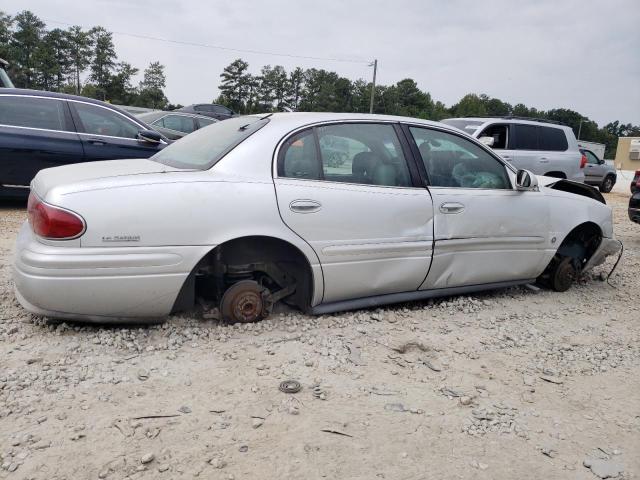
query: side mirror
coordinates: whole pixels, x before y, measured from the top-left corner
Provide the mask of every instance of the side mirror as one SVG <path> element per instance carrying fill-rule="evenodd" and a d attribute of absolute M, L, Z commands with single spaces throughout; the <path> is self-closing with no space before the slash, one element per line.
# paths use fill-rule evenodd
<path fill-rule="evenodd" d="M 154 144 L 158 144 L 161 142 L 162 138 L 161 134 L 155 131 L 151 130 L 140 130 L 138 133 L 138 140 L 144 142 Z"/>
<path fill-rule="evenodd" d="M 606 163 L 604 159 L 598 159 L 598 163 L 601 165 Z"/>
<path fill-rule="evenodd" d="M 479 141 L 483 144 L 489 147 L 491 147 L 494 145 L 494 141 L 495 141 L 494 137 L 487 136 L 483 136 L 479 138 Z"/>
<path fill-rule="evenodd" d="M 536 175 L 527 170 L 518 170 L 516 176 L 516 189 L 520 191 L 533 191 L 538 189 L 538 180 Z"/>

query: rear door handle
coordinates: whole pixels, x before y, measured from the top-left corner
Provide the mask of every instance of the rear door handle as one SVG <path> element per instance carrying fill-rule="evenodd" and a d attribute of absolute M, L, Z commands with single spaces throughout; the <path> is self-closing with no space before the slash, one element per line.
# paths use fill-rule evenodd
<path fill-rule="evenodd" d="M 540 157 L 541 164 L 542 163 L 548 163 L 548 161 L 549 161 L 547 157 Z"/>
<path fill-rule="evenodd" d="M 299 200 L 295 200 L 291 202 L 289 206 L 290 210 L 296 213 L 313 213 L 319 211 L 321 208 L 321 203 L 314 200 L 305 200 L 301 199 Z"/>
<path fill-rule="evenodd" d="M 465 207 L 463 204 L 450 202 L 446 202 L 446 203 L 441 204 L 439 208 L 440 212 L 446 214 L 453 214 L 460 213 L 464 211 Z"/>

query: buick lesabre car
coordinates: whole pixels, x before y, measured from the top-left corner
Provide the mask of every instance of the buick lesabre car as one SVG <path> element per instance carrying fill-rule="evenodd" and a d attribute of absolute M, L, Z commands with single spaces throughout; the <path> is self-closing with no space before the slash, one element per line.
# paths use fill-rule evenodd
<path fill-rule="evenodd" d="M 57 167 L 41 171 L 32 182 L 27 221 L 18 235 L 14 272 L 17 299 L 29 312 L 49 317 L 103 321 L 140 321 L 191 308 L 199 297 L 218 303 L 221 316 L 230 322 L 252 322 L 267 317 L 279 300 L 313 315 L 538 282 L 558 291 L 568 290 L 578 273 L 589 270 L 619 249 L 613 237 L 612 213 L 599 192 L 589 186 L 555 178 L 538 177 L 525 170 L 516 170 L 488 148 L 462 132 L 442 124 L 403 117 L 317 113 L 280 113 L 263 116 L 235 117 L 197 131 L 147 159 L 111 161 Z"/>

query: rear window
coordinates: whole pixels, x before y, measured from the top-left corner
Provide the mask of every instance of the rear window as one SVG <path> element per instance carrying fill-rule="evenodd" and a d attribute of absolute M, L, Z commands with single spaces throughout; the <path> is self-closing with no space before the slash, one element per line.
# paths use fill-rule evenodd
<path fill-rule="evenodd" d="M 248 116 L 232 118 L 212 125 L 205 129 L 201 129 L 170 145 L 150 158 L 154 161 L 177 168 L 206 170 L 214 165 L 229 152 L 247 138 L 268 123 L 269 119 Z"/>
<path fill-rule="evenodd" d="M 44 129 L 62 131 L 71 131 L 72 129 L 68 128 L 64 112 L 66 107 L 63 101 L 54 99 L 39 98 L 24 96 L 0 96 L 0 124 L 14 126 Z"/>
<path fill-rule="evenodd" d="M 461 130 L 469 135 L 473 135 L 476 130 L 485 122 L 478 120 L 454 119 L 445 119 L 440 122 L 447 125 L 452 126 Z"/>
<path fill-rule="evenodd" d="M 568 149 L 568 145 L 565 133 L 562 129 L 550 127 L 539 127 L 539 142 L 541 150 L 550 151 L 565 151 Z"/>

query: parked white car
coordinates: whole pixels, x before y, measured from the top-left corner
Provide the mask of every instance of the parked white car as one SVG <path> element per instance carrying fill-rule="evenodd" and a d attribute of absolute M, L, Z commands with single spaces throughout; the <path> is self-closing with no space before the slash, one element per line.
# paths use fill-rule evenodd
<path fill-rule="evenodd" d="M 95 162 L 42 170 L 32 182 L 28 222 L 22 226 L 17 242 L 14 271 L 17 298 L 28 311 L 50 317 L 104 321 L 138 321 L 193 307 L 197 296 L 218 302 L 223 319 L 235 322 L 255 321 L 267 316 L 278 300 L 315 314 L 505 287 L 539 281 L 559 291 L 568 289 L 577 274 L 596 265 L 619 248 L 613 237 L 612 212 L 598 191 L 586 185 L 518 171 L 478 141 L 446 125 L 409 118 L 372 115 L 313 113 L 281 113 L 272 115 L 236 117 L 196 131 L 148 159 Z"/>

